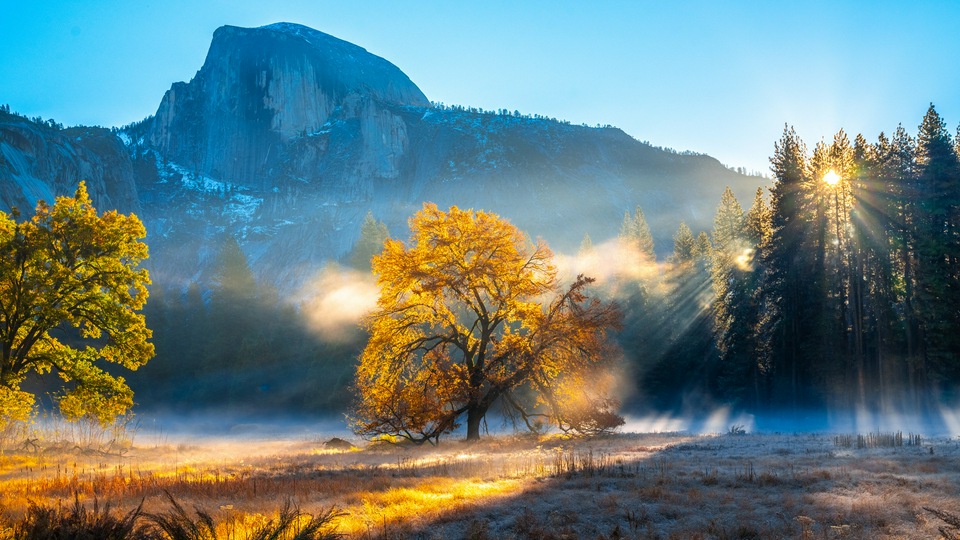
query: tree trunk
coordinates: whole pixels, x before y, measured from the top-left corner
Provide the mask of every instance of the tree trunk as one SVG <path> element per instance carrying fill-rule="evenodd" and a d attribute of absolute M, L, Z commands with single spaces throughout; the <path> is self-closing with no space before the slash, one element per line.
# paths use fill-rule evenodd
<path fill-rule="evenodd" d="M 482 420 L 485 415 L 486 410 L 478 404 L 476 405 L 471 405 L 467 412 L 467 432 L 466 441 L 477 441 L 480 437 L 480 425 Z"/>

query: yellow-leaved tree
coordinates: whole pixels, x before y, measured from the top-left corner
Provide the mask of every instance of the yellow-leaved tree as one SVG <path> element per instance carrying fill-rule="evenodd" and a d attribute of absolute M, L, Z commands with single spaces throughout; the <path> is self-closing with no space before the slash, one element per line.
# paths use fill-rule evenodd
<path fill-rule="evenodd" d="M 73 197 L 58 197 L 52 207 L 41 200 L 32 219 L 18 222 L 10 215 L 0 212 L 0 378 L 0 415 L 5 421 L 29 418 L 36 396 L 21 389 L 21 384 L 30 372 L 42 375 L 54 373 L 64 382 L 55 397 L 64 416 L 71 419 L 87 416 L 106 423 L 133 406 L 133 393 L 122 377 L 111 375 L 99 365 L 104 361 L 135 370 L 154 355 L 154 346 L 148 341 L 151 335 L 141 311 L 147 299 L 148 271 L 138 265 L 148 256 L 144 227 L 136 215 L 124 215 L 112 210 L 98 216 L 82 181 Z"/>
<path fill-rule="evenodd" d="M 462 417 L 466 416 L 467 440 L 478 440 L 483 419 L 495 404 L 533 429 L 548 421 L 567 431 L 594 432 L 617 428 L 624 423 L 602 382 L 614 359 L 605 332 L 619 326 L 620 316 L 616 306 L 586 297 L 586 289 L 593 279 L 580 276 L 564 290 L 559 286 L 550 249 L 542 242 L 533 245 L 519 229 L 492 213 L 451 208 L 447 213 L 428 203 L 409 221 L 412 234 L 408 243 L 387 239 L 383 251 L 372 260 L 380 291 L 377 309 L 366 319 L 370 337 L 360 359 L 355 382 L 354 431 L 365 436 L 394 435 L 416 442 L 433 441 L 459 427 Z"/>

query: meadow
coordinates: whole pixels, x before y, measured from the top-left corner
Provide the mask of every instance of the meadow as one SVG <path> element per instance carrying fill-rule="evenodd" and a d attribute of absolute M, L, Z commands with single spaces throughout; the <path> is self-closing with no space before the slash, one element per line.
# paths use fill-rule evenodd
<path fill-rule="evenodd" d="M 59 424 L 6 433 L 0 458 L 0 538 L 67 538 L 26 532 L 79 521 L 122 522 L 145 538 L 212 538 L 234 540 L 253 538 L 505 538 L 528 539 L 579 538 L 745 539 L 750 538 L 958 538 L 960 506 L 960 441 L 955 437 L 926 437 L 904 432 L 832 434 L 748 434 L 733 428 L 722 434 L 626 433 L 588 439 L 527 435 L 490 435 L 475 444 L 443 439 L 438 446 L 414 446 L 311 435 L 231 435 L 196 438 L 132 431 L 127 425 L 105 430 L 92 426 Z M 164 521 L 179 526 L 180 537 L 161 527 Z"/>

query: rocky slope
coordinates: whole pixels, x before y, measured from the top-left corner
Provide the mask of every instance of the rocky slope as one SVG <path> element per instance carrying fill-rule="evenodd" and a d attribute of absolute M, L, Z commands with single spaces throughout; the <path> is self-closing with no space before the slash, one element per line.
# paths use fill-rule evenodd
<path fill-rule="evenodd" d="M 148 227 L 154 282 L 181 287 L 208 278 L 212 256 L 227 235 L 237 238 L 259 277 L 285 291 L 293 291 L 325 261 L 341 258 L 356 241 L 363 216 L 370 211 L 397 236 L 406 236 L 406 220 L 426 201 L 495 211 L 558 249 L 574 250 L 586 232 L 597 242 L 616 234 L 624 212 L 642 206 L 662 252 L 670 251 L 672 234 L 683 219 L 695 230 L 708 230 L 722 190 L 729 184 L 745 205 L 763 179 L 736 174 L 708 156 L 676 154 L 641 143 L 616 128 L 587 128 L 547 119 L 432 106 L 423 93 L 397 67 L 361 48 L 303 26 L 281 23 L 258 28 L 218 28 L 205 62 L 190 83 L 175 83 L 162 99 L 155 115 L 118 133 L 92 128 L 57 130 L 16 117 L 0 126 L 0 173 L 14 181 L 1 184 L 0 204 L 22 206 L 72 190 L 79 178 L 89 179 L 98 207 L 139 212 Z"/>
<path fill-rule="evenodd" d="M 29 216 L 39 199 L 52 203 L 56 195 L 73 194 L 80 180 L 86 180 L 91 197 L 98 208 L 119 210 L 123 212 L 140 212 L 140 206 L 132 165 L 126 148 L 116 134 L 107 129 L 82 127 L 63 129 L 44 123 L 34 122 L 18 115 L 0 112 L 0 211 L 10 212 L 14 207 Z"/>

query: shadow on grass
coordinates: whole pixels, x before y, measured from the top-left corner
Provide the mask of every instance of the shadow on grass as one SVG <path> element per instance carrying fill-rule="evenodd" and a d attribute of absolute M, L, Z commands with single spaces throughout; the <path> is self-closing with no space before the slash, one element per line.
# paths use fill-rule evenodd
<path fill-rule="evenodd" d="M 209 518 L 218 523 L 251 524 L 252 516 L 262 520 L 242 530 L 249 531 L 284 512 L 279 503 L 286 500 L 314 516 L 336 506 L 344 515 L 330 517 L 330 531 L 352 538 L 502 538 L 507 539 L 612 538 L 936 538 L 944 523 L 924 506 L 952 514 L 960 507 L 960 446 L 950 439 L 925 439 L 921 445 L 886 448 L 857 448 L 837 443 L 838 437 L 818 435 L 742 435 L 698 436 L 653 434 L 612 436 L 588 440 L 574 440 L 492 437 L 473 445 L 446 440 L 438 447 L 369 447 L 362 451 L 326 451 L 319 442 L 304 443 L 285 453 L 259 456 L 251 444 L 247 457 L 190 462 L 181 454 L 176 463 L 98 469 L 93 473 L 72 473 L 30 477 L 0 485 L 6 510 L 28 493 L 45 501 L 68 499 L 112 501 L 117 509 L 129 509 L 146 499 L 144 514 L 159 515 L 171 512 L 165 493 L 172 493 L 191 522 L 198 522 L 186 508 L 209 509 Z M 221 538 L 249 539 L 247 532 Z"/>
<path fill-rule="evenodd" d="M 390 523 L 369 536 L 382 538 L 561 539 L 571 538 L 756 539 L 783 538 L 937 538 L 941 532 L 953 534 L 952 524 L 924 507 L 934 506 L 954 510 L 960 508 L 958 449 L 954 440 L 929 441 L 926 445 L 850 450 L 837 447 L 830 436 L 804 435 L 761 435 L 679 438 L 654 450 L 643 443 L 644 435 L 576 443 L 571 449 L 554 450 L 559 467 L 523 484 L 516 492 L 484 501 L 462 504 L 427 517 L 413 516 Z"/>

